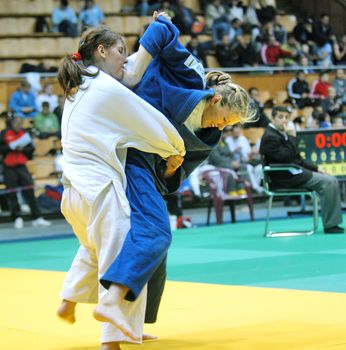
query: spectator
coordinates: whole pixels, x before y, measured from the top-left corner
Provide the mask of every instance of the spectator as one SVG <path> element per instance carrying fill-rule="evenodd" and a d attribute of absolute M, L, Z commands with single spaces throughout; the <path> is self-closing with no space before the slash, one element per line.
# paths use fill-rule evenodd
<path fill-rule="evenodd" d="M 36 104 L 41 112 L 42 108 L 42 103 L 46 101 L 47 102 L 48 102 L 50 107 L 50 111 L 53 112 L 56 107 L 57 109 L 58 105 L 58 97 L 57 95 L 53 93 L 53 86 L 51 83 L 48 83 L 44 84 L 42 92 L 37 96 L 36 100 Z"/>
<path fill-rule="evenodd" d="M 276 65 L 278 61 L 279 58 L 284 57 L 291 57 L 295 55 L 296 53 L 289 52 L 282 49 L 280 44 L 275 39 L 274 35 L 270 34 L 265 38 L 265 44 L 262 46 L 261 51 L 261 57 L 264 64 L 271 65 Z"/>
<path fill-rule="evenodd" d="M 296 73 L 296 77 L 290 80 L 287 87 L 288 92 L 288 96 L 292 99 L 294 99 L 296 104 L 298 108 L 302 109 L 307 106 L 311 106 L 312 105 L 312 101 L 310 97 L 310 90 L 308 82 L 306 79 L 305 72 L 303 71 L 299 71 Z"/>
<path fill-rule="evenodd" d="M 177 0 L 176 2 L 176 6 L 174 6 L 174 11 L 175 15 L 173 21 L 173 22 L 177 27 L 180 30 L 181 34 L 191 34 L 192 30 L 192 27 L 195 21 L 195 14 L 193 10 L 185 5 L 185 0 Z"/>
<path fill-rule="evenodd" d="M 250 87 L 248 90 L 249 95 L 252 101 L 251 102 L 254 106 L 257 112 L 256 115 L 255 121 L 252 123 L 247 123 L 243 125 L 244 128 L 259 127 L 265 127 L 268 125 L 269 121 L 264 111 L 264 105 L 261 101 L 260 99 L 260 95 L 258 89 L 255 87 Z"/>
<path fill-rule="evenodd" d="M 336 89 L 337 98 L 338 97 L 343 99 L 343 104 L 346 104 L 346 80 L 343 69 L 337 69 L 335 73 L 336 74 L 335 78 L 332 82 L 332 86 Z"/>
<path fill-rule="evenodd" d="M 99 25 L 105 24 L 105 17 L 103 12 L 100 7 L 95 4 L 94 0 L 85 0 L 83 8 L 80 10 L 79 15 L 79 19 L 81 23 L 82 29 L 82 31 L 86 30 L 89 27 L 95 27 Z"/>
<path fill-rule="evenodd" d="M 287 42 L 282 45 L 282 49 L 286 51 L 291 52 L 292 56 L 292 57 L 287 58 L 286 57 L 284 61 L 286 66 L 288 66 L 297 65 L 297 61 L 299 57 L 302 53 L 302 49 L 301 45 L 297 42 L 293 34 L 294 33 L 288 33 L 287 36 Z"/>
<path fill-rule="evenodd" d="M 60 124 L 57 116 L 52 112 L 50 112 L 50 107 L 49 102 L 45 101 L 42 104 L 42 111 L 37 114 L 34 120 L 34 124 L 35 128 L 39 131 L 39 137 L 43 139 L 52 136 L 58 136 L 60 139 Z"/>
<path fill-rule="evenodd" d="M 257 12 L 258 17 L 261 24 L 264 25 L 268 23 L 269 22 L 273 22 L 275 17 L 277 13 L 275 8 L 271 5 L 266 5 L 268 4 L 260 0 L 260 7 Z"/>
<path fill-rule="evenodd" d="M 244 22 L 245 22 L 253 26 L 259 27 L 260 25 L 260 23 L 257 15 L 257 11 L 260 7 L 258 0 L 250 0 L 247 7 L 246 8 L 244 16 Z"/>
<path fill-rule="evenodd" d="M 206 68 L 208 67 L 206 57 L 206 51 L 204 45 L 200 43 L 197 35 L 192 35 L 191 38 L 190 42 L 186 45 L 186 48 L 197 58 L 202 62 L 204 67 Z"/>
<path fill-rule="evenodd" d="M 297 25 L 293 28 L 293 33 L 297 41 L 301 44 L 305 44 L 311 47 L 314 43 L 313 30 L 313 19 L 308 17 L 302 21 L 299 21 Z"/>
<path fill-rule="evenodd" d="M 276 41 L 280 43 L 281 45 L 285 43 L 287 40 L 287 33 L 285 29 L 282 25 L 279 20 L 279 16 L 277 15 L 275 15 L 274 20 L 272 23 L 272 33 L 275 37 Z"/>
<path fill-rule="evenodd" d="M 10 110 L 18 116 L 22 118 L 30 118 L 35 117 L 38 111 L 35 94 L 31 90 L 31 85 L 25 80 L 20 82 L 20 87 L 12 94 L 10 98 L 9 105 Z"/>
<path fill-rule="evenodd" d="M 221 67 L 233 67 L 237 66 L 238 58 L 236 55 L 235 44 L 232 44 L 230 37 L 226 34 L 224 34 L 222 39 L 222 43 L 218 44 L 215 49 L 216 55 L 216 57 Z"/>
<path fill-rule="evenodd" d="M 344 233 L 344 228 L 339 226 L 342 222 L 342 216 L 340 194 L 338 180 L 334 177 L 326 174 L 321 167 L 303 160 L 300 155 L 298 148 L 298 141 L 295 130 L 288 128 L 288 123 L 290 119 L 290 111 L 284 106 L 275 106 L 272 113 L 273 117 L 261 140 L 260 151 L 265 160 L 265 164 L 271 164 L 275 163 L 288 164 L 293 163 L 298 166 L 298 170 L 293 172 L 287 171 L 275 172 L 275 175 L 271 176 L 271 187 L 275 189 L 286 188 L 299 188 L 317 191 L 320 198 L 322 218 L 323 220 L 324 232 L 329 234 L 338 233 Z"/>
<path fill-rule="evenodd" d="M 225 140 L 225 139 L 230 132 L 230 128 L 226 126 L 222 135 L 220 142 L 210 155 L 208 159 L 209 164 L 219 168 L 225 168 L 233 170 L 239 177 L 239 179 L 244 181 L 247 180 L 246 165 L 240 163 L 239 159 L 236 157 L 235 153 L 230 150 Z M 245 187 L 243 182 L 238 182 L 233 176 L 229 176 L 227 190 L 230 195 L 239 195 L 247 193 L 244 188 Z"/>
<path fill-rule="evenodd" d="M 322 13 L 319 21 L 317 21 L 313 27 L 313 40 L 317 45 L 322 47 L 323 46 L 331 40 L 332 32 L 332 30 L 330 24 L 330 17 L 326 13 Z"/>
<path fill-rule="evenodd" d="M 318 43 L 315 47 L 315 51 L 316 65 L 318 66 L 327 68 L 333 65 L 332 59 L 332 55 L 333 51 L 331 44 L 328 42 L 325 43 L 320 45 Z"/>
<path fill-rule="evenodd" d="M 12 119 L 8 120 L 8 127 L 0 133 L 0 152 L 3 156 L 4 176 L 4 182 L 7 189 L 11 189 L 15 190 L 7 195 L 11 216 L 14 222 L 14 226 L 17 230 L 23 228 L 24 224 L 23 218 L 21 216 L 20 209 L 17 198 L 15 188 L 29 186 L 33 186 L 33 180 L 26 166 L 28 159 L 31 159 L 34 151 L 34 147 L 32 143 L 31 138 L 27 132 L 22 127 L 22 120 L 19 116 Z M 41 217 L 41 213 L 36 200 L 33 188 L 23 190 L 23 195 L 30 208 L 33 220 L 31 224 L 35 227 L 42 226 L 50 226 L 51 223 Z"/>
<path fill-rule="evenodd" d="M 160 1 L 152 0 L 138 0 L 136 6 L 137 11 L 138 11 L 140 16 L 150 16 L 152 15 L 154 11 L 159 9 L 161 4 Z"/>
<path fill-rule="evenodd" d="M 338 117 L 334 118 L 334 120 L 332 124 L 332 128 L 336 129 L 340 128 L 344 128 L 345 127 L 344 123 L 344 119 L 341 117 Z"/>
<path fill-rule="evenodd" d="M 261 164 L 255 161 L 255 155 L 256 151 L 251 146 L 249 141 L 242 133 L 242 128 L 238 125 L 234 125 L 231 129 L 231 133 L 226 135 L 225 141 L 227 144 L 230 150 L 234 155 L 233 157 L 234 161 L 234 168 L 236 169 L 235 165 L 239 166 L 237 170 L 242 180 L 249 180 L 251 186 L 255 191 L 259 193 L 264 192 L 260 185 L 261 181 L 262 168 Z"/>
<path fill-rule="evenodd" d="M 312 86 L 311 93 L 312 98 L 322 99 L 326 98 L 328 95 L 328 90 L 331 85 L 329 81 L 329 73 L 325 71 L 323 73 L 322 70 L 319 74 L 319 79 L 315 81 L 314 82 Z"/>
<path fill-rule="evenodd" d="M 213 23 L 218 20 L 218 21 L 222 20 L 223 22 L 227 22 L 226 11 L 225 7 L 222 4 L 221 0 L 213 0 L 208 4 L 206 8 L 206 12 L 205 16 L 206 20 L 206 29 L 210 31 L 212 28 Z"/>
<path fill-rule="evenodd" d="M 258 53 L 255 46 L 252 42 L 250 34 L 245 34 L 243 35 L 239 35 L 237 38 L 237 43 L 235 47 L 236 55 L 238 57 L 238 61 L 237 65 L 241 67 L 255 67 L 258 65 L 259 57 Z"/>
<path fill-rule="evenodd" d="M 54 113 L 57 117 L 59 121 L 60 126 L 61 124 L 62 115 L 65 101 L 65 99 L 64 95 L 59 95 L 58 98 L 58 106 L 54 109 Z"/>
<path fill-rule="evenodd" d="M 342 116 L 343 111 L 343 107 L 342 98 L 338 97 L 337 96 L 336 89 L 332 86 L 331 85 L 328 89 L 328 94 L 327 98 L 326 98 L 321 101 L 321 105 L 324 112 L 328 113 L 332 119 L 332 120 L 337 116 Z"/>
<path fill-rule="evenodd" d="M 318 124 L 319 128 L 326 129 L 332 128 L 331 127 L 332 125 L 330 115 L 328 114 L 329 113 L 323 112 L 318 115 Z"/>
<path fill-rule="evenodd" d="M 78 32 L 78 20 L 74 10 L 69 6 L 68 0 L 60 0 L 60 5 L 53 9 L 52 16 L 53 31 L 57 32 L 61 32 L 65 34 L 70 37 L 77 37 L 79 33 Z"/>
<path fill-rule="evenodd" d="M 229 38 L 230 42 L 234 43 L 238 36 L 243 34 L 243 32 L 241 24 L 242 24 L 240 20 L 236 18 L 232 20 L 231 24 L 227 21 L 223 21 L 222 17 L 221 20 L 214 21 L 212 28 L 212 37 L 213 43 L 215 46 L 221 43 L 226 34 Z"/>
<path fill-rule="evenodd" d="M 335 59 L 335 63 L 339 65 L 345 65 L 346 63 L 346 34 L 344 34 L 343 36 L 342 34 L 341 40 L 338 42 L 335 36 L 332 36 L 333 50 L 334 57 Z"/>
<path fill-rule="evenodd" d="M 242 6 L 241 5 L 241 1 L 235 0 L 228 0 L 228 7 L 226 11 L 230 22 L 235 18 L 241 21 L 242 23 L 244 20 L 244 10 Z"/>

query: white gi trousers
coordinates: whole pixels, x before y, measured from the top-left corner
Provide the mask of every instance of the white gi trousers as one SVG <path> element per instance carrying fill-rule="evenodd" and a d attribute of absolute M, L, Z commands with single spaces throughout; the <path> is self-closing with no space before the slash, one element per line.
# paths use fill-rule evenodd
<path fill-rule="evenodd" d="M 122 184 L 120 179 L 109 182 L 91 204 L 72 186 L 66 186 L 63 194 L 61 206 L 62 213 L 73 229 L 80 243 L 80 247 L 67 274 L 61 295 L 63 299 L 79 303 L 97 303 L 98 299 L 102 298 L 107 291 L 99 282 L 100 277 L 104 274 L 121 249 L 126 235 L 130 228 L 130 211 L 129 206 L 124 204 L 117 192 L 118 187 L 122 192 Z M 124 320 L 138 338 L 142 339 L 147 291 L 145 287 L 136 300 L 132 302 L 122 300 L 119 305 L 123 310 Z M 102 323 L 101 342 L 135 342 L 110 323 Z"/>

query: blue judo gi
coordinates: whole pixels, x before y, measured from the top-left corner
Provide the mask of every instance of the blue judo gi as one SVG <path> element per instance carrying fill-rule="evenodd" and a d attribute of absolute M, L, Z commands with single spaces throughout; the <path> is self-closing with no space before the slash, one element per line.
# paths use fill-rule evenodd
<path fill-rule="evenodd" d="M 128 286 L 130 291 L 126 299 L 134 300 L 151 277 L 157 268 L 165 259 L 171 240 L 171 233 L 166 205 L 162 196 L 176 191 L 183 180 L 200 164 L 207 158 L 212 150 L 218 143 L 222 133 L 216 128 L 206 128 L 193 133 L 189 130 L 183 124 L 200 101 L 212 97 L 215 92 L 205 86 L 204 68 L 194 56 L 178 41 L 179 31 L 173 24 L 160 16 L 158 20 L 151 24 L 139 42 L 151 55 L 153 59 L 139 84 L 135 87 L 134 92 L 163 113 L 177 129 L 185 143 L 186 153 L 183 164 L 172 177 L 165 179 L 163 175 L 166 168 L 166 162 L 154 154 L 150 154 L 133 149 L 128 149 L 127 162 L 125 170 L 128 183 L 126 192 L 131 208 L 131 228 L 125 240 L 122 250 L 100 281 L 105 288 L 109 287 L 111 283 L 115 283 Z"/>

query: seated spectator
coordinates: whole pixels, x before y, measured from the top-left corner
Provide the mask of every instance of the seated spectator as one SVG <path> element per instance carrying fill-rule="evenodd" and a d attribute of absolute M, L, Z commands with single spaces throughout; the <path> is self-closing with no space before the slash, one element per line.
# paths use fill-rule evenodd
<path fill-rule="evenodd" d="M 318 127 L 323 129 L 327 129 L 331 128 L 332 124 L 330 115 L 328 113 L 324 112 L 323 112 L 318 115 Z"/>
<path fill-rule="evenodd" d="M 312 106 L 313 101 L 311 100 L 310 95 L 310 90 L 308 82 L 305 75 L 304 71 L 299 71 L 296 73 L 296 77 L 290 80 L 287 87 L 288 92 L 288 96 L 292 99 L 294 99 L 297 106 L 301 109 L 308 106 Z"/>
<path fill-rule="evenodd" d="M 37 130 L 39 133 L 39 137 L 43 139 L 52 136 L 56 136 L 60 137 L 60 124 L 57 116 L 52 112 L 50 112 L 50 109 L 49 102 L 46 101 L 42 103 L 42 111 L 37 114 L 34 120 L 34 125 Z"/>
<path fill-rule="evenodd" d="M 244 16 L 244 22 L 245 22 L 253 26 L 260 27 L 260 23 L 257 15 L 257 11 L 260 7 L 258 0 L 249 0 L 249 2 L 246 8 Z"/>
<path fill-rule="evenodd" d="M 298 188 L 314 190 L 318 193 L 320 200 L 324 232 L 328 234 L 339 233 L 344 233 L 344 228 L 339 226 L 342 222 L 342 215 L 340 193 L 338 180 L 334 177 L 327 174 L 321 167 L 303 160 L 300 155 L 298 148 L 298 141 L 295 130 L 288 128 L 288 123 L 290 119 L 290 111 L 284 106 L 275 106 L 273 109 L 272 120 L 261 139 L 260 152 L 264 159 L 266 164 L 271 164 L 275 163 L 288 164 L 294 163 L 300 168 L 293 172 L 288 171 L 276 172 L 271 178 L 271 186 L 273 189 L 282 188 Z"/>
<path fill-rule="evenodd" d="M 342 98 L 343 102 L 343 104 L 346 104 L 346 80 L 345 76 L 344 71 L 343 69 L 337 69 L 335 72 L 335 78 L 332 82 L 332 86 L 336 89 L 336 93 L 337 97 Z"/>
<path fill-rule="evenodd" d="M 332 124 L 332 128 L 337 129 L 346 127 L 345 126 L 344 121 L 346 120 L 341 117 L 337 117 L 335 118 L 334 119 L 334 120 Z"/>
<path fill-rule="evenodd" d="M 9 102 L 9 107 L 12 112 L 16 115 L 22 118 L 33 118 L 37 114 L 38 110 L 36 103 L 36 98 L 35 94 L 31 90 L 31 85 L 25 80 L 20 82 L 20 86 L 11 96 Z"/>
<path fill-rule="evenodd" d="M 206 10 L 205 16 L 206 22 L 206 30 L 211 31 L 214 21 L 220 20 L 223 16 L 223 21 L 225 22 L 227 21 L 226 12 L 226 8 L 222 5 L 222 1 L 220 0 L 213 0 L 207 5 Z"/>
<path fill-rule="evenodd" d="M 235 47 L 236 44 L 232 44 L 229 35 L 225 34 L 224 33 L 221 44 L 216 45 L 215 49 L 216 57 L 221 67 L 236 67 L 238 62 L 238 59 Z"/>
<path fill-rule="evenodd" d="M 228 3 L 228 8 L 226 8 L 226 12 L 227 16 L 228 17 L 230 22 L 235 18 L 241 21 L 242 23 L 244 20 L 244 10 L 242 6 L 241 7 L 241 2 L 237 0 L 229 0 Z"/>
<path fill-rule="evenodd" d="M 83 31 L 90 27 L 95 27 L 99 25 L 105 24 L 105 17 L 103 12 L 100 7 L 95 4 L 94 0 L 85 0 L 83 8 L 80 10 L 79 15 L 79 19 L 81 23 L 82 28 L 82 32 Z"/>
<path fill-rule="evenodd" d="M 37 95 L 36 99 L 36 103 L 40 111 L 42 111 L 42 103 L 44 102 L 48 102 L 50 107 L 50 111 L 53 112 L 56 107 L 57 109 L 58 105 L 58 97 L 57 95 L 53 93 L 53 85 L 50 83 L 45 83 L 43 87 L 42 92 Z"/>
<path fill-rule="evenodd" d="M 264 64 L 271 65 L 276 65 L 278 61 L 279 58 L 284 57 L 292 57 L 296 55 L 296 53 L 283 50 L 280 45 L 272 34 L 269 34 L 264 40 L 265 42 L 261 49 L 261 55 L 262 61 Z"/>
<path fill-rule="evenodd" d="M 311 48 L 314 44 L 313 29 L 313 19 L 309 17 L 308 17 L 303 20 L 298 22 L 296 26 L 294 27 L 293 32 L 294 35 L 296 40 L 302 45 L 307 45 Z"/>
<path fill-rule="evenodd" d="M 242 23 L 239 19 L 236 18 L 231 21 L 233 22 L 224 21 L 222 17 L 220 20 L 215 20 L 212 26 L 212 39 L 213 43 L 215 46 L 222 43 L 222 41 L 225 35 L 227 35 L 228 36 L 231 43 L 235 43 L 238 37 L 239 36 L 243 34 Z"/>
<path fill-rule="evenodd" d="M 287 41 L 282 45 L 282 49 L 284 50 L 292 53 L 292 57 L 284 59 L 285 65 L 288 66 L 297 65 L 297 61 L 299 57 L 302 53 L 302 49 L 301 45 L 297 42 L 293 34 L 294 33 L 288 33 L 287 36 Z"/>
<path fill-rule="evenodd" d="M 192 35 L 191 38 L 190 42 L 186 45 L 186 48 L 197 58 L 202 62 L 204 67 L 206 68 L 208 67 L 206 57 L 206 50 L 203 44 L 199 42 L 198 36 L 196 35 Z"/>
<path fill-rule="evenodd" d="M 317 66 L 323 67 L 327 68 L 333 65 L 332 58 L 332 54 L 333 50 L 331 44 L 327 42 L 323 44 L 317 44 L 314 49 L 315 62 Z"/>
<path fill-rule="evenodd" d="M 281 45 L 285 43 L 287 40 L 287 33 L 285 29 L 279 20 L 279 16 L 277 15 L 276 14 L 272 23 L 272 33 L 275 37 L 276 41 L 280 43 Z"/>
<path fill-rule="evenodd" d="M 4 182 L 7 189 L 13 189 L 14 191 L 9 193 L 7 196 L 12 219 L 14 222 L 14 227 L 18 229 L 23 228 L 24 224 L 17 198 L 15 189 L 18 187 L 33 186 L 33 180 L 26 166 L 27 161 L 33 157 L 34 147 L 30 136 L 22 127 L 22 120 L 19 116 L 12 119 L 8 120 L 8 127 L 0 133 L 0 152 L 3 157 L 4 175 Z M 22 191 L 24 197 L 30 208 L 33 221 L 32 224 L 34 227 L 43 226 L 48 226 L 52 223 L 43 219 L 35 197 L 33 188 L 29 188 Z"/>
<path fill-rule="evenodd" d="M 246 164 L 242 164 L 240 160 L 236 154 L 229 149 L 229 147 L 225 141 L 225 139 L 230 132 L 230 128 L 226 127 L 223 133 L 220 141 L 218 145 L 209 156 L 208 161 L 209 164 L 220 168 L 225 168 L 233 170 L 239 177 L 240 180 L 244 181 L 248 179 L 246 167 Z M 237 182 L 231 175 L 228 179 L 228 183 L 227 190 L 230 195 L 239 195 L 246 194 L 244 182 Z"/>
<path fill-rule="evenodd" d="M 257 12 L 258 17 L 261 24 L 264 25 L 268 23 L 269 22 L 273 22 L 277 12 L 274 6 L 271 5 L 266 3 L 267 2 L 260 1 L 260 7 Z"/>
<path fill-rule="evenodd" d="M 330 16 L 325 13 L 322 13 L 319 21 L 316 22 L 313 27 L 313 40 L 317 45 L 322 47 L 323 46 L 331 40 L 332 34 L 333 36 L 332 29 L 330 23 Z"/>
<path fill-rule="evenodd" d="M 259 60 L 259 56 L 255 46 L 252 42 L 250 34 L 246 34 L 238 36 L 236 45 L 235 47 L 236 55 L 238 58 L 237 66 L 242 67 L 256 67 L 258 64 Z"/>
<path fill-rule="evenodd" d="M 192 32 L 192 27 L 195 21 L 195 14 L 193 10 L 185 5 L 185 0 L 177 0 L 174 9 L 175 16 L 172 22 L 175 24 L 182 34 L 191 34 Z"/>
<path fill-rule="evenodd" d="M 239 163 L 239 168 L 238 173 L 240 170 L 243 174 L 243 179 L 249 179 L 252 189 L 259 193 L 263 192 L 263 188 L 260 187 L 262 172 L 262 167 L 260 163 L 255 161 L 255 156 L 256 150 L 252 148 L 248 139 L 242 134 L 242 129 L 239 125 L 235 125 L 230 128 L 230 134 L 226 133 L 225 141 L 227 144 L 230 150 L 234 155 L 233 159 Z"/>
<path fill-rule="evenodd" d="M 161 2 L 156 0 L 138 0 L 136 4 L 136 8 L 140 16 L 150 16 L 152 15 L 154 11 L 158 10 L 160 8 Z"/>
<path fill-rule="evenodd" d="M 335 63 L 338 65 L 346 65 L 346 34 L 344 34 L 338 42 L 335 36 L 332 36 L 333 50 L 334 57 L 335 59 Z"/>
<path fill-rule="evenodd" d="M 59 123 L 61 126 L 61 122 L 63 110 L 65 102 L 65 96 L 63 95 L 58 95 L 58 106 L 54 109 L 54 113 L 57 117 L 59 121 Z"/>
<path fill-rule="evenodd" d="M 311 91 L 311 95 L 313 98 L 322 99 L 326 98 L 328 95 L 328 90 L 331 85 L 329 81 L 329 73 L 325 71 L 321 71 L 319 74 L 319 79 L 313 82 L 312 88 Z"/>
<path fill-rule="evenodd" d="M 338 97 L 337 98 L 336 89 L 332 86 L 331 85 L 328 89 L 328 94 L 327 98 L 326 98 L 321 101 L 321 106 L 324 112 L 328 113 L 332 119 L 337 116 L 341 116 L 343 112 L 343 106 L 342 99 Z"/>
<path fill-rule="evenodd" d="M 251 123 L 246 123 L 242 126 L 245 128 L 258 127 L 265 127 L 268 125 L 269 121 L 264 111 L 264 105 L 261 101 L 260 99 L 260 95 L 258 89 L 255 87 L 250 87 L 248 90 L 249 95 L 252 101 L 251 102 L 254 106 L 257 112 L 256 115 L 255 121 Z"/>
<path fill-rule="evenodd" d="M 74 10 L 69 6 L 68 0 L 60 0 L 60 5 L 53 9 L 52 16 L 53 31 L 63 33 L 70 37 L 77 37 L 79 33 L 78 28 L 78 20 Z"/>

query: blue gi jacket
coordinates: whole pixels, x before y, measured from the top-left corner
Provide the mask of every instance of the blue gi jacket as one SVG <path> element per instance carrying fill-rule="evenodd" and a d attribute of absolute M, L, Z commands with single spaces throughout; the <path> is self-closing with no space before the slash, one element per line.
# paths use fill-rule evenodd
<path fill-rule="evenodd" d="M 188 130 L 183 124 L 200 101 L 212 97 L 215 93 L 213 89 L 206 89 L 203 65 L 178 41 L 179 32 L 175 25 L 161 16 L 159 19 L 150 25 L 140 40 L 140 44 L 152 55 L 153 59 L 139 84 L 135 87 L 134 92 L 164 114 L 176 128 L 185 142 L 186 153 L 183 165 L 171 178 L 165 180 L 163 174 L 166 167 L 166 162 L 157 156 L 131 149 L 128 153 L 127 162 L 150 170 L 155 178 L 158 188 L 163 195 L 176 191 L 183 180 L 200 164 L 207 158 L 212 150 L 218 143 L 222 133 L 216 128 L 210 128 L 202 129 L 195 134 Z"/>

